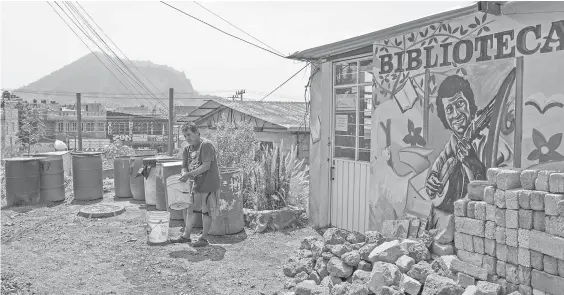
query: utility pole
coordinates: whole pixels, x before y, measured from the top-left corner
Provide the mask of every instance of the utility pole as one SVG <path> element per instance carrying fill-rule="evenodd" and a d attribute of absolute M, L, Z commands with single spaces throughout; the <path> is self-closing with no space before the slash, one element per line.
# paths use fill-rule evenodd
<path fill-rule="evenodd" d="M 240 100 L 243 101 L 243 95 L 245 92 L 244 88 L 243 90 L 238 91 L 236 92 L 237 96 L 240 96 Z"/>
<path fill-rule="evenodd" d="M 76 108 L 77 120 L 77 126 L 78 144 L 78 151 L 82 151 L 82 138 L 81 111 L 81 93 L 76 93 L 76 104 L 77 110 Z"/>
<path fill-rule="evenodd" d="M 174 97 L 173 99 L 174 94 L 174 90 L 173 88 L 169 88 L 169 116 L 168 137 L 168 155 L 171 156 L 173 155 L 173 134 L 174 114 L 174 102 L 173 104 Z"/>

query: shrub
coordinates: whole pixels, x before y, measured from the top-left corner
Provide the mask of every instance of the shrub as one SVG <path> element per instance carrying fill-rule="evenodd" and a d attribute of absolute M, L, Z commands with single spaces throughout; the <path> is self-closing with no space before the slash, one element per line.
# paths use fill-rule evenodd
<path fill-rule="evenodd" d="M 114 142 L 105 147 L 104 152 L 104 165 L 103 163 L 104 168 L 113 168 L 113 159 L 120 156 L 135 156 L 135 150 L 129 146 L 125 145 L 119 140 L 115 140 Z"/>

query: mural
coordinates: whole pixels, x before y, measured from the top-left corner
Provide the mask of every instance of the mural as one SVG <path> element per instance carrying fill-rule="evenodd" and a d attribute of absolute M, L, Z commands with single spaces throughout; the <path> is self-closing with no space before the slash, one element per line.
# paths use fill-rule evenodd
<path fill-rule="evenodd" d="M 372 145 L 369 230 L 381 230 L 383 221 L 406 216 L 431 217 L 432 221 L 447 214 L 452 214 L 454 201 L 464 197 L 468 181 L 485 179 L 487 167 L 547 167 L 564 164 L 564 146 L 561 142 L 564 129 L 553 123 L 564 116 L 564 84 L 558 81 L 559 71 L 564 65 L 564 20 L 546 21 L 529 15 L 495 16 L 478 13 L 473 15 L 423 27 L 416 31 L 375 42 L 373 46 L 374 58 Z M 564 15 L 557 13 L 546 19 L 564 19 Z"/>

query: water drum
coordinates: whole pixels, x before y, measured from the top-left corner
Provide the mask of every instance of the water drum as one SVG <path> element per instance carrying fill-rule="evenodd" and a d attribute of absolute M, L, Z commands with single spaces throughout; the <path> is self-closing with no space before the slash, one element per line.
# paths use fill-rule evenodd
<path fill-rule="evenodd" d="M 170 213 L 167 211 L 147 211 L 147 224 L 146 226 L 148 241 L 149 244 L 162 244 L 168 242 Z"/>
<path fill-rule="evenodd" d="M 169 208 L 173 210 L 184 210 L 189 208 L 194 202 L 193 196 L 191 191 L 192 187 L 192 181 L 188 181 L 186 182 L 180 181 L 181 175 L 171 175 L 167 180 L 167 192 Z"/>

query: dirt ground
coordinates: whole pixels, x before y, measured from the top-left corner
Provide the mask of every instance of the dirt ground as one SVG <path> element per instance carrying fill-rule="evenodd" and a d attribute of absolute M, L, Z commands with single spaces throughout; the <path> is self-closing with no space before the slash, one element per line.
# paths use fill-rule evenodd
<path fill-rule="evenodd" d="M 320 236 L 315 230 L 308 228 L 257 234 L 248 229 L 238 234 L 210 238 L 211 245 L 203 248 L 194 248 L 186 244 L 151 246 L 147 244 L 145 215 L 148 207 L 143 203 L 129 199 L 114 199 L 113 192 L 107 192 L 101 202 L 118 203 L 126 207 L 126 211 L 119 216 L 97 219 L 89 219 L 77 215 L 80 207 L 98 202 L 67 202 L 1 209 L 2 232 L 1 237 L 1 256 L 2 294 L 270 294 L 283 289 L 285 278 L 282 271 L 283 262 L 293 250 L 299 247 L 301 240 L 308 236 Z M 182 221 L 171 221 L 170 236 L 178 236 Z M 201 229 L 195 229 L 194 234 L 198 233 Z"/>

